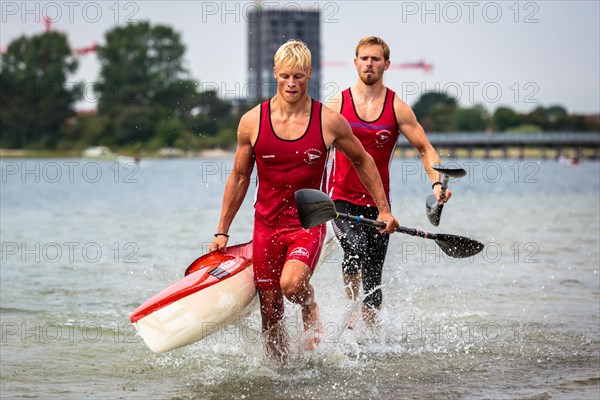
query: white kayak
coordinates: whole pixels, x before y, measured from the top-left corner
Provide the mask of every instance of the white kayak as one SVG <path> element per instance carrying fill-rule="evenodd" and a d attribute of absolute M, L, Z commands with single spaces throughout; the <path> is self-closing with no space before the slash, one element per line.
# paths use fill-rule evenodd
<path fill-rule="evenodd" d="M 186 270 L 184 278 L 174 283 L 142 304 L 131 314 L 130 319 L 137 331 L 149 348 L 156 353 L 166 352 L 196 342 L 236 321 L 254 310 L 257 303 L 252 264 L 252 242 L 227 247 L 224 252 L 214 251 L 197 258 Z M 333 235 L 328 227 L 328 232 L 319 263 L 322 263 L 335 252 L 335 241 L 331 240 Z"/>
<path fill-rule="evenodd" d="M 186 270 L 185 277 L 160 292 L 139 306 L 130 316 L 131 322 L 136 326 L 137 332 L 151 350 L 157 353 L 168 351 L 193 343 L 233 322 L 252 310 L 247 310 L 252 304 L 256 294 L 253 276 L 252 259 L 252 244 L 249 242 L 227 248 L 224 252 L 217 251 L 208 253 L 195 260 Z"/>

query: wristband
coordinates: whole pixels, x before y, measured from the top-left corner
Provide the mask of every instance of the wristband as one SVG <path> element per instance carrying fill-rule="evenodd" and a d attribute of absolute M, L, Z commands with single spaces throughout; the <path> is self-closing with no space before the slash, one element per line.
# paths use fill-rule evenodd
<path fill-rule="evenodd" d="M 435 181 L 432 185 L 432 189 L 434 189 L 436 185 L 442 185 L 442 182 L 438 181 L 436 183 Z"/>
<path fill-rule="evenodd" d="M 215 238 L 219 236 L 224 236 L 228 238 L 230 237 L 230 235 L 226 233 L 224 233 L 218 232 L 220 233 L 215 233 L 214 236 Z"/>

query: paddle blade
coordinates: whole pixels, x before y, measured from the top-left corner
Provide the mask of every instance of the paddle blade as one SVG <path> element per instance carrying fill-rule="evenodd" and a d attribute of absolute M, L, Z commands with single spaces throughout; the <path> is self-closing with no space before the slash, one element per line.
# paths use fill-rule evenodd
<path fill-rule="evenodd" d="M 437 226 L 439 225 L 441 214 L 443 209 L 443 205 L 439 205 L 435 196 L 430 194 L 426 199 L 426 213 L 428 218 L 432 225 Z"/>
<path fill-rule="evenodd" d="M 321 191 L 312 189 L 302 189 L 295 192 L 295 197 L 301 225 L 306 229 L 322 224 L 332 219 L 336 218 L 337 215 L 333 201 L 326 194 Z"/>
<path fill-rule="evenodd" d="M 453 178 L 459 178 L 464 176 L 467 174 L 466 170 L 465 170 L 461 168 L 444 168 L 440 166 L 432 166 L 433 169 L 442 174 Z"/>
<path fill-rule="evenodd" d="M 432 237 L 444 253 L 454 258 L 465 258 L 473 256 L 477 254 L 483 250 L 484 246 L 481 242 L 465 237 L 456 235 L 446 234 L 436 234 Z"/>

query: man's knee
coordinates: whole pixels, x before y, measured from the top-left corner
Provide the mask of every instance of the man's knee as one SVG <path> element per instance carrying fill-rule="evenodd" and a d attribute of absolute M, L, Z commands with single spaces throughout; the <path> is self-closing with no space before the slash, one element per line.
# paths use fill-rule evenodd
<path fill-rule="evenodd" d="M 294 277 L 281 277 L 280 284 L 282 292 L 286 298 L 291 299 L 296 297 L 300 295 L 303 291 L 302 285 L 300 281 Z"/>
<path fill-rule="evenodd" d="M 298 265 L 294 265 L 295 271 L 294 273 L 283 273 L 280 279 L 280 285 L 283 295 L 289 300 L 296 303 L 302 301 L 308 288 L 308 281 L 310 278 L 311 273 L 308 267 L 304 264 L 298 262 Z M 299 271 L 301 268 L 302 272 Z"/>

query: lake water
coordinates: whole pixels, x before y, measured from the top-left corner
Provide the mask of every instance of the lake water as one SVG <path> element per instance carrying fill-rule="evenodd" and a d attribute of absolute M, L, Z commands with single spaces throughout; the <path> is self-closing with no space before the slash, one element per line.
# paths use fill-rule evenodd
<path fill-rule="evenodd" d="M 483 252 L 469 259 L 453 260 L 441 253 L 433 241 L 398 234 L 392 236 L 384 273 L 382 324 L 377 331 L 342 329 L 352 308 L 343 295 L 339 248 L 312 278 L 325 329 L 324 341 L 318 350 L 307 354 L 298 349 L 300 314 L 298 307 L 286 303 L 286 324 L 292 347 L 292 359 L 287 366 L 274 365 L 263 357 L 259 311 L 196 344 L 159 355 L 150 352 L 129 323 L 129 314 L 145 300 L 181 277 L 187 266 L 207 249 L 217 225 L 225 179 L 231 167 L 231 159 L 144 160 L 138 165 L 126 162 L 67 159 L 4 159 L 1 163 L 1 387 L 1 398 L 91 399 L 314 399 L 483 398 L 575 399 L 600 397 L 600 163 L 587 160 L 572 168 L 553 161 L 523 160 L 453 160 L 445 165 L 465 168 L 469 175 L 449 183 L 455 194 L 444 210 L 439 228 L 430 225 L 425 214 L 425 198 L 431 191 L 418 160 L 394 160 L 392 167 L 392 208 L 402 225 L 471 237 L 487 244 Z M 252 197 L 249 193 L 231 229 L 230 245 L 250 240 L 252 228 Z"/>

